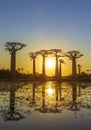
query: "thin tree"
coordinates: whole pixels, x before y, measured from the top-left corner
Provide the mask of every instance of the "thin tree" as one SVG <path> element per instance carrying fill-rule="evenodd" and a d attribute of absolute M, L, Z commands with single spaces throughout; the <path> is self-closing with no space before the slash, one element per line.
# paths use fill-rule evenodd
<path fill-rule="evenodd" d="M 32 61 L 33 59 L 33 75 L 34 77 L 36 72 L 35 61 L 36 56 L 37 58 L 38 53 L 36 52 L 33 52 L 29 53 L 29 57 L 30 57 Z"/>
<path fill-rule="evenodd" d="M 83 67 L 79 64 L 77 65 L 78 69 L 78 75 L 82 74 L 81 73 L 81 67 Z"/>
<path fill-rule="evenodd" d="M 5 50 L 9 51 L 9 52 L 11 56 L 11 79 L 15 80 L 16 78 L 16 52 L 20 50 L 26 46 L 25 44 L 18 42 L 6 42 L 4 46 L 5 46 Z"/>
<path fill-rule="evenodd" d="M 76 59 L 78 59 L 84 55 L 79 51 L 72 50 L 74 51 L 69 51 L 65 54 L 71 61 L 72 59 L 72 74 L 73 78 L 76 78 Z"/>
<path fill-rule="evenodd" d="M 55 77 L 58 77 L 58 58 L 61 57 L 62 50 L 60 49 L 53 49 L 49 50 L 54 53 L 51 53 L 54 55 L 56 59 L 55 70 Z"/>
<path fill-rule="evenodd" d="M 63 59 L 59 59 L 59 64 L 60 62 L 59 67 L 59 76 L 61 79 L 62 75 L 62 64 L 64 64 L 65 63 Z"/>

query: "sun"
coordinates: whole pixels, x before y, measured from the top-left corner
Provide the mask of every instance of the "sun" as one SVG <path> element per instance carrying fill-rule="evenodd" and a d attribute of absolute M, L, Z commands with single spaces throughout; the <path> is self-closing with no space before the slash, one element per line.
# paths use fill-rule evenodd
<path fill-rule="evenodd" d="M 49 68 L 53 68 L 55 64 L 54 60 L 52 59 L 47 59 L 46 62 L 46 67 Z"/>

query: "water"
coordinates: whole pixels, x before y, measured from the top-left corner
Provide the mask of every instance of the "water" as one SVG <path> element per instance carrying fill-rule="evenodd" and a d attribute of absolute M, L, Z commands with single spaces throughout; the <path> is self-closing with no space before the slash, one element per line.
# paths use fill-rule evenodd
<path fill-rule="evenodd" d="M 91 130 L 91 83 L 62 83 L 50 81 L 46 82 L 36 82 L 26 83 L 22 82 L 16 83 L 4 82 L 0 82 L 0 130 L 7 130 L 5 129 L 12 130 L 62 130 L 82 130 Z"/>

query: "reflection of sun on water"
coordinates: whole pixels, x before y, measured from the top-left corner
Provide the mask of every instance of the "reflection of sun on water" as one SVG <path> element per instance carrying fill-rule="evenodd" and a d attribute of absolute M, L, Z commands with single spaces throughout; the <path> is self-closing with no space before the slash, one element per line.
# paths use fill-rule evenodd
<path fill-rule="evenodd" d="M 48 94 L 49 95 L 51 96 L 54 92 L 54 91 L 50 86 L 46 91 Z"/>

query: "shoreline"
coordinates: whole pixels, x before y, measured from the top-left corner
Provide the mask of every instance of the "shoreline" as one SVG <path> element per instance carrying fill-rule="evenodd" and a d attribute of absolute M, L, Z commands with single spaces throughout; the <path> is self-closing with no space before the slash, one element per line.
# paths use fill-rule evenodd
<path fill-rule="evenodd" d="M 51 78 L 47 78 L 45 79 L 14 79 L 16 80 L 8 79 L 0 79 L 0 82 L 41 82 L 50 81 L 54 81 L 57 82 L 55 81 L 60 82 L 91 82 L 91 80 L 89 79 L 57 79 Z"/>

